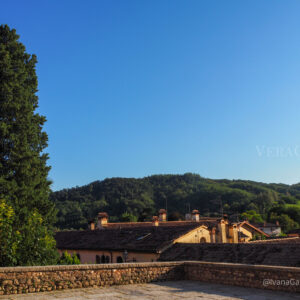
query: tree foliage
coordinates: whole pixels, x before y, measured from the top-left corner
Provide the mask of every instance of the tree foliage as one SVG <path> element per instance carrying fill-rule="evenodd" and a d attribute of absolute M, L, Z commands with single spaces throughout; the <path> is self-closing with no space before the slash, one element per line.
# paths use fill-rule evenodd
<path fill-rule="evenodd" d="M 204 178 L 196 174 L 187 173 L 183 175 L 156 175 L 139 179 L 129 178 L 114 178 L 93 182 L 85 186 L 61 190 L 51 194 L 51 199 L 55 202 L 58 209 L 58 217 L 56 226 L 61 229 L 87 229 L 88 220 L 95 217 L 99 211 L 106 211 L 109 215 L 111 221 L 122 221 L 127 214 L 137 217 L 139 221 L 151 220 L 160 208 L 167 208 L 169 217 L 174 220 L 184 218 L 184 214 L 193 209 L 199 209 L 201 216 L 220 216 L 222 212 L 228 214 L 235 221 L 243 219 L 242 213 L 252 211 L 251 215 L 256 223 L 270 218 L 270 211 L 279 205 L 286 208 L 286 214 L 296 222 L 297 214 L 292 203 L 297 203 L 300 199 L 300 187 L 278 184 L 268 184 L 250 181 L 236 180 L 213 180 Z"/>
<path fill-rule="evenodd" d="M 247 211 L 241 214 L 241 215 L 244 219 L 254 223 L 262 223 L 264 221 L 261 215 L 254 210 L 251 210 Z"/>
<path fill-rule="evenodd" d="M 15 215 L 14 211 L 12 207 L 6 204 L 5 200 L 1 200 L 0 203 L 0 267 L 14 265 L 18 262 L 16 257 L 18 245 L 19 245 L 21 240 L 20 231 L 13 231 L 13 226 L 15 219 Z"/>
<path fill-rule="evenodd" d="M 0 199 L 4 199 L 14 212 L 14 221 L 11 225 L 13 231 L 20 232 L 22 243 L 16 249 L 16 261 L 11 263 L 24 265 L 31 264 L 50 264 L 55 256 L 55 245 L 51 236 L 51 227 L 55 218 L 55 211 L 53 203 L 49 201 L 50 187 L 50 182 L 47 178 L 50 167 L 46 163 L 49 155 L 43 151 L 47 146 L 48 136 L 42 129 L 46 119 L 34 111 L 38 108 L 37 85 L 37 78 L 35 68 L 37 61 L 36 55 L 27 54 L 23 44 L 19 41 L 19 37 L 14 29 L 10 29 L 6 24 L 0 27 Z M 34 226 L 40 226 L 39 230 Z"/>
<path fill-rule="evenodd" d="M 75 254 L 71 255 L 67 251 L 63 252 L 63 253 L 58 261 L 58 264 L 61 265 L 73 265 L 80 264 L 80 261 L 77 255 Z"/>

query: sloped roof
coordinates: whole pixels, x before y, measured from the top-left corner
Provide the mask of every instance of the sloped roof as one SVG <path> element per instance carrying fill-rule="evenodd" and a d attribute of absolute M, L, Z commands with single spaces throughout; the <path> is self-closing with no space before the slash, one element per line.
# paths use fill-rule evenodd
<path fill-rule="evenodd" d="M 291 234 L 300 234 L 300 228 L 296 229 L 294 229 L 289 231 L 288 233 Z"/>
<path fill-rule="evenodd" d="M 273 223 L 252 223 L 253 226 L 254 224 L 254 226 L 259 228 L 260 227 L 265 228 L 272 227 L 272 228 L 274 227 L 279 228 L 280 226 L 281 225 L 277 225 Z"/>
<path fill-rule="evenodd" d="M 246 221 L 244 221 L 240 223 L 239 222 L 238 227 L 246 226 L 247 228 L 247 226 L 251 228 L 253 230 L 264 236 L 269 237 L 269 235 L 253 225 Z"/>
<path fill-rule="evenodd" d="M 121 250 L 119 251 L 128 250 L 132 250 L 142 252 L 153 252 L 157 253 L 169 245 L 176 239 L 194 229 L 203 225 L 198 222 L 190 222 L 190 224 L 179 225 L 175 226 L 148 226 L 118 227 L 112 228 L 108 227 L 100 230 L 68 231 L 61 231 L 56 233 L 55 237 L 57 244 L 57 248 L 63 250 Z"/>
<path fill-rule="evenodd" d="M 199 226 L 203 225 L 209 227 L 207 228 L 215 227 L 217 226 L 219 219 L 220 218 L 202 218 L 198 221 L 160 221 L 159 223 L 159 227 L 164 226 L 162 227 L 181 226 L 188 226 L 198 224 L 198 227 Z M 118 228 L 122 228 L 143 227 L 150 227 L 154 224 L 151 222 L 120 222 L 116 223 L 108 223 L 104 226 L 109 229 Z"/>
<path fill-rule="evenodd" d="M 300 238 L 298 237 L 274 237 L 276 238 L 271 238 L 264 240 L 257 240 L 247 242 L 249 243 L 254 243 L 259 244 L 257 243 L 264 244 L 262 243 L 273 244 L 299 244 L 300 247 Z"/>
<path fill-rule="evenodd" d="M 300 267 L 300 238 L 297 239 L 286 239 L 285 241 L 273 243 L 256 243 L 228 244 L 212 243 L 200 244 L 176 243 L 161 254 L 159 260 L 162 261 L 184 261 L 188 260 L 195 261 L 224 262 L 233 263 L 252 264 L 275 265 Z"/>

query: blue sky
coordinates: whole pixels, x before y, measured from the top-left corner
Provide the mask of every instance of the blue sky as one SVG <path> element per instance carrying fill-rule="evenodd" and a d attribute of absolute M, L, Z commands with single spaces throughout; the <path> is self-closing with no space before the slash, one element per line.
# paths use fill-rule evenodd
<path fill-rule="evenodd" d="M 296 183 L 300 181 L 300 2 L 296 0 L 206 1 L 125 0 L 101 1 L 7 1 L 1 0 L 0 21 L 17 30 L 29 53 L 35 53 L 38 57 L 37 73 L 39 80 L 39 111 L 46 116 L 48 121 L 45 128 L 49 136 L 50 174 L 54 190 L 84 184 L 109 177 L 141 177 L 153 174 L 194 172 L 209 178 L 246 179 L 268 182 Z"/>

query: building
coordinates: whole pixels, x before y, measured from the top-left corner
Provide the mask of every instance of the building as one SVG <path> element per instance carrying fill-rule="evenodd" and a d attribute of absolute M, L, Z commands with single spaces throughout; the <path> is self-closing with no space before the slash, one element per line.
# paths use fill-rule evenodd
<path fill-rule="evenodd" d="M 287 237 L 300 237 L 300 228 L 296 229 L 289 231 L 287 235 L 289 236 Z"/>
<path fill-rule="evenodd" d="M 265 223 L 257 223 L 253 224 L 253 225 L 267 234 L 271 236 L 280 236 L 281 232 L 281 225 L 280 227 L 278 220 L 275 224 L 271 223 L 263 222 Z"/>
<path fill-rule="evenodd" d="M 242 240 L 239 239 L 238 224 L 229 222 L 226 218 L 200 218 L 199 211 L 195 210 L 190 214 L 187 215 L 185 221 L 167 221 L 167 211 L 162 208 L 159 212 L 159 217 L 154 216 L 152 222 L 139 222 L 109 223 L 107 213 L 103 212 L 99 213 L 97 217 L 97 224 L 90 222 L 89 226 L 89 230 L 79 231 L 65 231 L 57 232 L 55 236 L 58 250 L 61 254 L 65 251 L 77 254 L 82 263 L 105 263 L 138 262 L 156 261 L 164 251 L 176 243 L 237 243 Z M 252 236 L 253 226 L 249 230 L 245 223 L 240 229 L 247 234 L 247 237 Z"/>
<path fill-rule="evenodd" d="M 238 235 L 239 237 L 239 242 L 248 242 L 256 237 L 260 237 L 258 238 L 265 237 L 270 237 L 268 234 L 263 231 L 247 221 L 244 221 L 237 224 Z"/>
<path fill-rule="evenodd" d="M 247 243 L 237 244 L 198 244 L 176 243 L 162 253 L 159 259 L 161 261 L 188 261 L 186 260 L 230 263 L 265 265 L 276 265 L 296 267 L 300 267 L 300 237 L 292 237 L 290 238 L 275 238 L 264 240 L 258 240 Z"/>

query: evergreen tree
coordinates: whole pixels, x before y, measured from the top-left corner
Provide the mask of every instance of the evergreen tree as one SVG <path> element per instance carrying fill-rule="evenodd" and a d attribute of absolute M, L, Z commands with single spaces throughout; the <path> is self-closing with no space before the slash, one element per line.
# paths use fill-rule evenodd
<path fill-rule="evenodd" d="M 47 147 L 48 136 L 42 129 L 46 119 L 34 111 L 38 108 L 37 85 L 38 83 L 35 68 L 37 61 L 36 56 L 26 53 L 25 46 L 19 41 L 19 37 L 14 29 L 10 29 L 7 25 L 1 25 L 0 30 L 0 199 L 5 199 L 8 205 L 11 205 L 15 213 L 14 230 L 20 232 L 21 238 L 20 247 L 16 250 L 17 264 L 45 264 L 53 261 L 56 253 L 52 235 L 52 225 L 55 220 L 55 211 L 53 203 L 49 201 L 50 187 L 50 182 L 47 178 L 50 168 L 46 163 L 49 155 L 42 151 Z M 47 244 L 39 243 L 42 231 Z M 40 228 L 36 228 L 37 223 L 32 220 L 38 216 Z M 42 253 L 47 253 L 48 258 L 42 257 Z M 49 251 L 45 251 L 42 247 L 49 247 Z M 43 245 L 39 249 L 36 245 Z"/>

